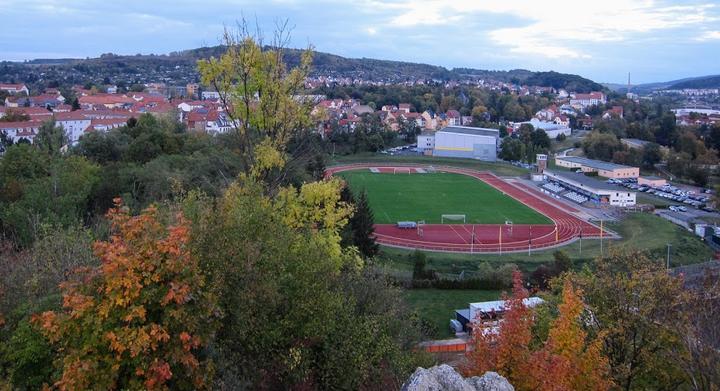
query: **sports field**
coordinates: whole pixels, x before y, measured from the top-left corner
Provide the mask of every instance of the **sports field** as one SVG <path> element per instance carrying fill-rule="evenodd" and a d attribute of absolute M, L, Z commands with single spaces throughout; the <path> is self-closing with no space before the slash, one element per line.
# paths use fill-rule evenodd
<path fill-rule="evenodd" d="M 373 173 L 366 169 L 343 172 L 336 174 L 346 179 L 355 194 L 365 190 L 375 217 L 375 224 L 391 224 L 400 221 L 424 221 L 429 224 L 441 222 L 441 214 L 466 214 L 466 223 L 483 224 L 502 224 L 509 220 L 516 224 L 553 224 L 548 218 L 479 180 L 465 175 L 446 173 L 406 174 L 408 173 L 389 174 Z M 459 223 L 456 221 L 445 221 L 445 223 Z"/>

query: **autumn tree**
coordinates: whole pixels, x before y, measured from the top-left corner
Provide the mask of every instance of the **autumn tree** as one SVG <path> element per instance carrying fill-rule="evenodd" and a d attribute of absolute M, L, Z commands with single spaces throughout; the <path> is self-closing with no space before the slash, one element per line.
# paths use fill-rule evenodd
<path fill-rule="evenodd" d="M 573 281 L 585 293 L 585 303 L 593 316 L 586 319 L 588 327 L 592 333 L 602 336 L 604 350 L 609 360 L 611 370 L 610 374 L 617 387 L 625 390 L 638 389 L 673 389 L 687 381 L 671 353 L 680 348 L 676 328 L 684 322 L 682 309 L 687 301 L 687 293 L 682 287 L 682 281 L 668 274 L 661 260 L 653 260 L 643 253 L 635 251 L 620 252 L 616 251 L 605 257 L 596 259 L 593 272 L 588 270 L 572 277 Z"/>
<path fill-rule="evenodd" d="M 61 354 L 56 364 L 62 374 L 54 386 L 66 390 L 109 389 L 189 389 L 204 388 L 211 373 L 198 353 L 208 344 L 213 328 L 214 299 L 207 293 L 197 259 L 189 250 L 189 225 L 181 213 L 174 216 L 172 225 L 166 226 L 155 206 L 144 210 L 141 215 L 132 217 L 118 199 L 115 207 L 109 210 L 107 217 L 113 227 L 110 240 L 94 243 L 94 253 L 102 261 L 100 266 L 79 271 L 75 278 L 62 284 L 63 310 L 43 312 L 32 319 Z"/>
<path fill-rule="evenodd" d="M 498 327 L 493 319 L 474 319 L 470 350 L 467 354 L 468 363 L 464 371 L 467 376 L 481 375 L 488 371 L 495 371 L 508 379 L 515 387 L 519 387 L 526 382 L 527 371 L 531 352 L 529 346 L 531 340 L 532 314 L 531 310 L 525 305 L 524 300 L 528 298 L 528 291 L 523 287 L 522 274 L 516 269 L 513 273 L 513 288 L 511 297 L 502 297 L 505 301 L 505 308 L 502 315 L 502 324 Z"/>
<path fill-rule="evenodd" d="M 219 58 L 198 61 L 198 66 L 202 82 L 220 91 L 221 101 L 233 127 L 240 153 L 245 163 L 245 172 L 266 181 L 272 190 L 279 184 L 288 161 L 287 146 L 292 138 L 310 127 L 311 101 L 296 98 L 301 93 L 312 62 L 312 50 L 308 49 L 301 54 L 298 66 L 290 69 L 284 62 L 285 46 L 288 42 L 287 25 L 281 25 L 268 47 L 264 49 L 261 37 L 250 33 L 244 22 L 237 32 L 226 30 L 224 40 L 228 50 Z"/>
<path fill-rule="evenodd" d="M 567 278 L 562 289 L 562 301 L 559 307 L 559 317 L 552 322 L 547 340 L 543 348 L 533 353 L 529 363 L 529 380 L 523 385 L 532 390 L 608 390 L 613 385 L 609 378 L 609 367 L 608 360 L 602 353 L 602 341 L 599 337 L 588 341 L 588 334 L 582 327 L 584 308 L 582 297 L 582 292 L 574 288 Z"/>

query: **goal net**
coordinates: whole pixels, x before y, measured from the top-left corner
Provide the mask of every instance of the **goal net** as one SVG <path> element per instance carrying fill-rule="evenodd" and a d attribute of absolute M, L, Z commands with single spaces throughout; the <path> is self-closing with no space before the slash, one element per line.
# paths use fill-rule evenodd
<path fill-rule="evenodd" d="M 464 224 L 466 221 L 466 215 L 462 214 L 442 214 L 441 217 L 441 223 L 444 224 L 447 222 L 461 222 Z"/>
<path fill-rule="evenodd" d="M 413 173 L 410 171 L 415 169 L 414 168 L 404 167 L 397 167 L 393 168 L 393 174 L 404 173 L 409 174 Z"/>

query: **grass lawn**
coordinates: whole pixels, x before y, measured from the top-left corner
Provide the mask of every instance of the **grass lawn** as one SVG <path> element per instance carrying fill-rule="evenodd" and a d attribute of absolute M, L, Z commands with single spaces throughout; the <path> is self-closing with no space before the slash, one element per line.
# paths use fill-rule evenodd
<path fill-rule="evenodd" d="M 402 155 L 394 156 L 378 154 L 366 152 L 352 155 L 338 155 L 332 158 L 329 165 L 335 165 L 353 163 L 408 163 L 432 165 L 438 166 L 443 165 L 465 168 L 469 168 L 482 171 L 489 171 L 501 176 L 517 176 L 528 175 L 528 170 L 501 161 L 495 162 L 485 162 L 472 159 L 452 158 L 447 158 L 417 155 L 413 156 Z"/>
<path fill-rule="evenodd" d="M 423 220 L 429 223 L 441 223 L 441 214 L 465 214 L 467 223 L 488 224 L 501 224 L 509 220 L 516 224 L 551 224 L 548 218 L 479 180 L 465 175 L 445 173 L 409 174 L 385 174 L 373 173 L 366 169 L 343 172 L 338 174 L 347 180 L 351 188 L 356 194 L 364 190 L 367 192 L 371 207 L 374 213 L 376 223 L 387 224 L 399 221 L 418 221 Z"/>
<path fill-rule="evenodd" d="M 644 213 L 629 214 L 619 223 L 607 224 L 607 228 L 622 235 L 622 240 L 603 240 L 603 250 L 623 248 L 644 250 L 660 262 L 665 262 L 667 243 L 671 243 L 671 266 L 676 266 L 703 262 L 712 258 L 713 252 L 701 239 L 682 228 L 658 216 Z M 427 253 L 427 267 L 449 275 L 456 275 L 463 271 L 474 271 L 482 261 L 494 264 L 515 263 L 521 270 L 531 271 L 541 264 L 552 262 L 554 249 L 541 251 L 533 252 L 528 257 L 527 253 L 473 255 L 450 253 Z M 411 276 L 413 266 L 408 260 L 407 255 L 412 251 L 382 247 L 382 254 L 378 261 L 387 272 L 399 277 Z M 582 240 L 582 253 L 578 242 L 558 248 L 567 253 L 574 261 L 575 267 L 578 268 L 600 255 L 600 240 Z"/>
<path fill-rule="evenodd" d="M 449 330 L 449 320 L 454 318 L 454 310 L 468 308 L 468 303 L 475 302 L 497 300 L 501 296 L 501 291 L 475 290 L 450 290 L 428 289 L 408 289 L 403 292 L 404 297 L 413 310 L 417 312 L 421 318 L 425 319 L 437 327 L 438 331 L 438 338 L 449 338 L 453 336 Z"/>

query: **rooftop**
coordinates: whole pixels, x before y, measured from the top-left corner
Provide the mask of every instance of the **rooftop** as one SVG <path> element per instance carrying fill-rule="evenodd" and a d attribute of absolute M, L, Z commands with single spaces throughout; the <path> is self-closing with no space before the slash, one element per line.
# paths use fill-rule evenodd
<path fill-rule="evenodd" d="M 472 310 L 483 312 L 499 312 L 504 311 L 506 301 L 502 300 L 498 300 L 496 301 L 488 301 L 484 302 L 470 303 L 469 306 Z M 534 307 L 544 302 L 544 300 L 538 297 L 531 297 L 523 299 L 523 304 L 528 307 Z"/>
<path fill-rule="evenodd" d="M 545 170 L 545 174 L 550 174 L 581 185 L 580 187 L 596 190 L 601 190 L 621 192 L 631 192 L 629 190 L 613 184 L 584 175 L 586 174 L 564 171 L 553 171 Z"/>
<path fill-rule="evenodd" d="M 582 157 L 568 156 L 562 157 L 556 157 L 557 161 L 558 159 L 567 161 L 572 162 L 596 169 L 606 170 L 610 170 L 633 168 L 629 166 L 596 160 L 586 158 Z"/>
<path fill-rule="evenodd" d="M 437 131 L 442 132 L 474 135 L 491 136 L 499 138 L 499 129 L 483 128 L 464 126 L 449 126 Z"/>

